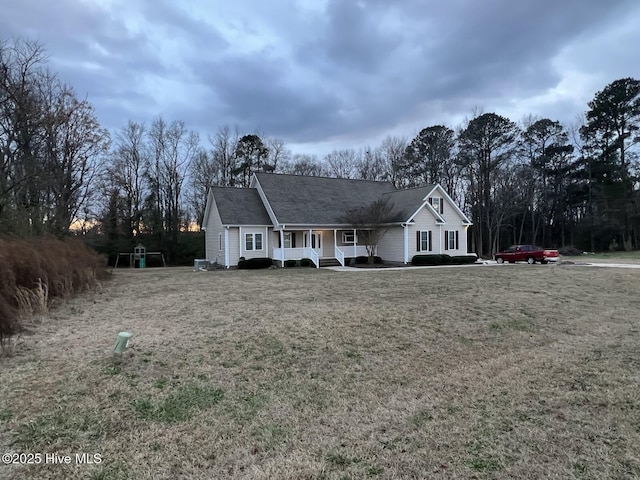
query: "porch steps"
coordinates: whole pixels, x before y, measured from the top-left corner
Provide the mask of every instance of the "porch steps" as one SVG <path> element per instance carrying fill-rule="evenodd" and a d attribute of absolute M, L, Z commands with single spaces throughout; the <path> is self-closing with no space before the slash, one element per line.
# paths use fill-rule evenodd
<path fill-rule="evenodd" d="M 321 258 L 320 261 L 320 267 L 339 266 L 340 266 L 340 262 L 337 259 L 333 258 Z"/>

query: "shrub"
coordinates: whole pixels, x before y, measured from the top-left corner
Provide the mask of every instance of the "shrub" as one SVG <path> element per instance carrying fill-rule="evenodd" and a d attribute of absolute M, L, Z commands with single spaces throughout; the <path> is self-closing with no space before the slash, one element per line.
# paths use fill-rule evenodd
<path fill-rule="evenodd" d="M 453 261 L 452 257 L 447 254 L 442 254 L 440 255 L 441 259 L 441 264 L 446 265 L 452 264 L 453 262 Z"/>
<path fill-rule="evenodd" d="M 368 257 L 366 256 L 358 256 L 356 257 L 355 258 L 355 264 L 364 264 L 368 263 Z"/>
<path fill-rule="evenodd" d="M 312 261 L 308 258 L 304 258 L 300 260 L 300 266 L 303 267 L 309 267 L 312 263 Z"/>
<path fill-rule="evenodd" d="M 81 240 L 71 238 L 60 240 L 50 237 L 24 239 L 0 239 L 0 341 L 19 330 L 19 320 L 45 313 L 51 301 L 57 298 L 67 298 L 74 294 L 95 286 L 98 279 L 106 278 L 105 261 L 94 252 L 86 247 Z"/>
<path fill-rule="evenodd" d="M 471 264 L 476 262 L 477 258 L 477 256 L 473 255 L 461 255 L 459 256 L 455 256 L 451 257 L 452 261 L 452 263 L 457 265 L 466 264 Z"/>
<path fill-rule="evenodd" d="M 252 258 L 247 260 L 239 260 L 238 265 L 238 269 L 257 269 L 268 268 L 272 266 L 273 262 L 271 258 Z"/>
<path fill-rule="evenodd" d="M 285 267 L 289 268 L 292 267 L 296 267 L 297 265 L 297 261 L 295 260 L 285 260 Z"/>
<path fill-rule="evenodd" d="M 442 265 L 442 256 L 438 254 L 430 254 L 428 255 L 415 255 L 412 259 L 412 264 L 418 266 L 427 266 Z"/>
<path fill-rule="evenodd" d="M 378 256 L 374 256 L 374 263 L 377 264 L 382 264 L 383 262 L 382 258 Z"/>

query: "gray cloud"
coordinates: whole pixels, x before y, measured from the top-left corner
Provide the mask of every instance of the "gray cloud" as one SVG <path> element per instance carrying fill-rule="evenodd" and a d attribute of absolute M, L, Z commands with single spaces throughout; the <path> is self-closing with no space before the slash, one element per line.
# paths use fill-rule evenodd
<path fill-rule="evenodd" d="M 628 18 L 640 19 L 640 5 L 631 0 L 613 2 L 488 0 L 481 2 L 462 0 L 429 3 L 422 0 L 329 0 L 323 8 L 307 9 L 294 2 L 282 1 L 270 3 L 240 0 L 218 12 L 205 1 L 188 10 L 169 0 L 131 3 L 109 8 L 66 0 L 55 2 L 25 1 L 8 5 L 0 19 L 0 32 L 40 39 L 50 52 L 52 67 L 81 94 L 89 96 L 106 127 L 118 128 L 130 118 L 149 121 L 158 114 L 184 120 L 190 127 L 211 133 L 221 124 L 234 124 L 247 131 L 257 130 L 297 143 L 325 143 L 331 139 L 367 141 L 404 125 L 408 131 L 435 123 L 448 123 L 469 113 L 474 104 L 488 110 L 515 110 L 518 103 L 535 106 L 531 99 L 542 96 L 576 74 L 606 82 L 616 79 L 607 72 L 620 71 L 625 76 L 640 76 L 640 67 L 630 51 L 609 57 L 607 41 Z M 574 116 L 575 97 L 550 98 L 533 114 Z M 560 55 L 571 48 L 571 66 L 557 63 Z M 587 82 L 580 88 L 592 88 L 584 94 L 589 98 L 605 84 L 592 85 Z M 636 30 L 624 37 L 640 43 L 640 33 Z M 590 51 L 578 47 L 588 42 Z"/>

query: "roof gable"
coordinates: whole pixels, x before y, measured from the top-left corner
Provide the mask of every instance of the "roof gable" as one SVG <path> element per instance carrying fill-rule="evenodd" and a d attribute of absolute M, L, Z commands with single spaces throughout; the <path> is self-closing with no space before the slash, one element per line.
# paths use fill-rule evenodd
<path fill-rule="evenodd" d="M 415 213 L 417 209 L 421 208 L 428 194 L 434 189 L 434 185 L 426 185 L 426 186 L 397 191 L 385 194 L 393 203 L 394 207 L 392 214 L 392 219 L 390 223 L 399 222 L 408 222 Z"/>
<path fill-rule="evenodd" d="M 256 189 L 252 188 L 219 187 L 215 186 L 211 188 L 211 193 L 217 206 L 221 219 L 223 225 L 273 225 Z"/>

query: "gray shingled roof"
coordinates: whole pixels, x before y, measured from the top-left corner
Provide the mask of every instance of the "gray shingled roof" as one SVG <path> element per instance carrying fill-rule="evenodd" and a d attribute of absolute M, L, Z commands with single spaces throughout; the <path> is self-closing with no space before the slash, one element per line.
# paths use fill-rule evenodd
<path fill-rule="evenodd" d="M 426 186 L 403 190 L 398 190 L 384 195 L 385 197 L 389 197 L 394 206 L 391 223 L 396 222 L 404 222 L 408 220 L 424 202 L 424 199 L 427 195 L 436 185 L 426 185 Z"/>
<path fill-rule="evenodd" d="M 395 192 L 396 189 L 392 183 L 345 179 L 277 174 L 256 173 L 257 178 L 279 223 L 286 224 L 334 225 L 345 224 L 343 217 L 347 211 L 363 207 L 387 193 Z M 417 202 L 414 206 L 414 211 L 421 204 Z"/>
<path fill-rule="evenodd" d="M 245 188 L 223 187 L 215 186 L 211 188 L 223 225 L 272 225 L 270 218 L 261 200 L 257 190 L 254 188 Z"/>

